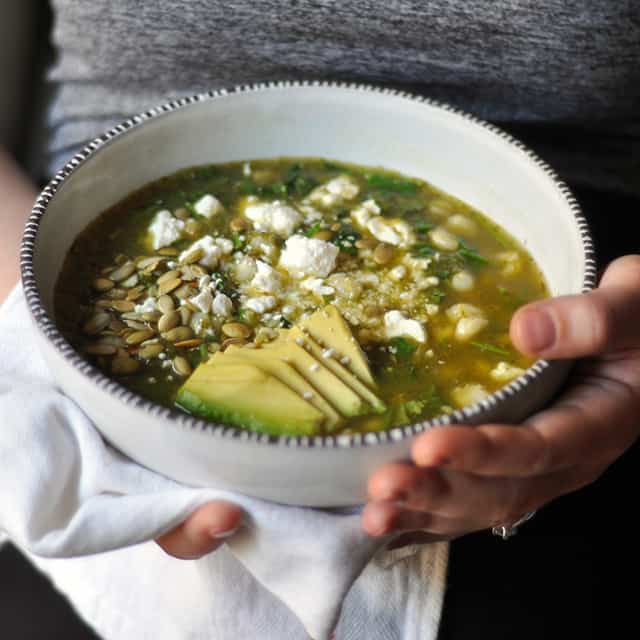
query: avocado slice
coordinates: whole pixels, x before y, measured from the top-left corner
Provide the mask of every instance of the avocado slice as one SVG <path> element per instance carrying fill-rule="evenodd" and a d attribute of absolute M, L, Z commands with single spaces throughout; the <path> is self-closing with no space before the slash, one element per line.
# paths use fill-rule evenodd
<path fill-rule="evenodd" d="M 323 346 L 335 349 L 341 357 L 347 357 L 346 367 L 356 376 L 372 388 L 376 386 L 365 355 L 360 347 L 351 330 L 335 306 L 330 305 L 314 313 L 308 318 L 300 323 L 301 327 Z"/>
<path fill-rule="evenodd" d="M 190 413 L 210 419 L 273 435 L 316 435 L 321 433 L 325 418 L 324 414 L 317 409 L 273 375 L 248 362 L 247 363 L 218 365 L 201 364 L 178 391 L 176 403 Z"/>
<path fill-rule="evenodd" d="M 231 344 L 225 351 L 216 353 L 208 362 L 209 366 L 216 366 L 222 364 L 231 364 L 249 362 L 254 365 L 277 378 L 300 396 L 306 399 L 310 404 L 323 413 L 326 419 L 326 428 L 330 433 L 345 422 L 340 415 L 315 388 L 288 363 L 273 357 L 266 358 L 260 349 L 242 348 Z"/>
<path fill-rule="evenodd" d="M 305 333 L 298 327 L 293 327 L 289 330 L 280 332 L 280 335 L 286 340 L 291 340 L 302 346 L 318 360 L 319 360 L 333 373 L 371 405 L 374 412 L 380 414 L 384 413 L 387 409 L 385 403 L 377 396 L 351 372 L 346 369 L 340 362 L 333 357 L 327 358 L 323 357 L 323 349 L 312 337 Z M 326 346 L 334 346 L 330 344 Z"/>
<path fill-rule="evenodd" d="M 299 345 L 292 341 L 276 340 L 259 349 L 256 353 L 264 352 L 267 358 L 274 356 L 290 364 L 341 414 L 347 417 L 364 415 L 370 412 L 370 408 L 363 398 L 356 393 L 349 387 L 312 355 Z"/>

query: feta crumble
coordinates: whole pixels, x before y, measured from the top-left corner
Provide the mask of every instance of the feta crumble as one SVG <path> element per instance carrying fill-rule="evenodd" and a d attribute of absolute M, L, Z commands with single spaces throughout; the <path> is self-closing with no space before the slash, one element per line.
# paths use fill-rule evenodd
<path fill-rule="evenodd" d="M 262 314 L 273 309 L 276 305 L 276 298 L 273 296 L 261 296 L 257 297 L 251 298 L 246 301 L 245 306 L 258 314 Z"/>
<path fill-rule="evenodd" d="M 149 297 L 144 300 L 143 304 L 138 304 L 134 306 L 134 312 L 138 314 L 155 312 L 157 309 L 156 299 Z"/>
<path fill-rule="evenodd" d="M 333 287 L 325 285 L 322 278 L 308 278 L 300 283 L 301 288 L 308 290 L 318 295 L 324 296 L 325 295 L 332 295 L 335 293 L 335 289 Z"/>
<path fill-rule="evenodd" d="M 261 232 L 268 232 L 272 231 L 282 237 L 289 237 L 301 221 L 301 215 L 293 208 L 277 200 L 272 202 L 251 204 L 245 208 L 245 216 L 253 222 L 254 229 Z"/>
<path fill-rule="evenodd" d="M 209 289 L 204 289 L 199 293 L 195 296 L 188 300 L 204 313 L 209 313 L 213 302 L 213 298 L 212 294 Z"/>
<path fill-rule="evenodd" d="M 331 180 L 325 184 L 315 188 L 309 195 L 308 200 L 326 207 L 330 207 L 355 198 L 359 192 L 359 186 L 348 176 L 342 175 Z"/>
<path fill-rule="evenodd" d="M 227 317 L 230 316 L 233 310 L 233 304 L 230 298 L 226 295 L 222 293 L 218 293 L 213 300 L 212 305 L 212 312 L 216 315 L 223 317 Z"/>
<path fill-rule="evenodd" d="M 281 288 L 281 278 L 279 273 L 269 265 L 260 260 L 256 260 L 255 265 L 257 271 L 250 284 L 253 288 L 266 293 L 273 293 L 277 291 Z"/>
<path fill-rule="evenodd" d="M 194 203 L 193 207 L 196 213 L 207 218 L 211 218 L 224 210 L 222 203 L 214 196 L 210 194 L 206 194 Z"/>
<path fill-rule="evenodd" d="M 153 249 L 157 251 L 161 248 L 168 246 L 180 239 L 185 226 L 185 222 L 176 218 L 167 210 L 161 210 L 155 214 L 149 229 L 152 239 L 152 243 Z"/>
<path fill-rule="evenodd" d="M 338 247 L 331 243 L 322 240 L 295 235 L 286 241 L 284 249 L 280 257 L 280 265 L 297 277 L 310 276 L 327 277 L 334 268 L 339 251 Z"/>
<path fill-rule="evenodd" d="M 402 337 L 409 337 L 421 343 L 426 342 L 426 332 L 422 324 L 415 320 L 408 318 L 398 310 L 393 310 L 385 313 L 384 318 L 385 329 L 387 338 Z"/>
<path fill-rule="evenodd" d="M 220 258 L 231 253 L 233 249 L 233 243 L 229 240 L 225 238 L 217 238 L 207 235 L 194 242 L 191 246 L 180 254 L 179 261 L 182 262 L 188 259 L 190 255 L 197 251 L 202 251 L 203 255 L 197 262 L 201 265 L 210 268 L 215 268 Z"/>

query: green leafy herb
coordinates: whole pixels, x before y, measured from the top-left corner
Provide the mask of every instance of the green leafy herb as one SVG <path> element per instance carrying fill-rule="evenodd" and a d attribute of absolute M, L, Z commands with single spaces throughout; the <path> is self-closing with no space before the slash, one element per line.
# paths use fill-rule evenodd
<path fill-rule="evenodd" d="M 202 343 L 199 348 L 200 358 L 201 362 L 205 363 L 206 362 L 207 362 L 210 356 L 206 343 Z"/>
<path fill-rule="evenodd" d="M 312 225 L 306 230 L 304 231 L 304 235 L 308 237 L 311 237 L 317 233 L 321 228 L 321 222 L 317 222 Z"/>
<path fill-rule="evenodd" d="M 359 233 L 356 230 L 349 226 L 344 226 L 337 233 L 331 241 L 334 244 L 339 247 L 341 251 L 350 255 L 357 255 L 357 249 L 355 246 L 356 241 L 361 237 Z"/>
<path fill-rule="evenodd" d="M 235 250 L 241 250 L 245 245 L 245 238 L 243 235 L 239 234 L 233 234 L 232 239 L 233 245 Z"/>
<path fill-rule="evenodd" d="M 510 355 L 509 351 L 503 349 L 493 345 L 487 343 L 477 342 L 472 341 L 471 344 L 475 347 L 484 352 L 487 352 L 507 357 Z"/>
<path fill-rule="evenodd" d="M 313 177 L 303 175 L 304 168 L 302 164 L 298 163 L 294 163 L 288 170 L 283 179 L 283 182 L 290 194 L 294 194 L 300 197 L 303 197 L 309 193 L 318 183 Z"/>
<path fill-rule="evenodd" d="M 429 257 L 433 256 L 437 251 L 430 245 L 422 243 L 418 243 L 413 246 L 413 255 L 420 257 Z"/>
<path fill-rule="evenodd" d="M 373 188 L 387 191 L 398 192 L 414 192 L 418 189 L 418 185 L 414 182 L 404 180 L 383 174 L 373 173 L 375 174 L 367 174 L 366 177 L 367 183 Z"/>
<path fill-rule="evenodd" d="M 286 318 L 284 317 L 283 316 L 280 320 L 280 327 L 287 329 L 291 327 L 292 326 L 292 322 Z"/>
<path fill-rule="evenodd" d="M 395 350 L 395 354 L 400 357 L 407 357 L 413 354 L 417 350 L 417 345 L 413 342 L 402 337 L 397 337 L 390 340 L 391 347 Z"/>
<path fill-rule="evenodd" d="M 429 299 L 430 303 L 435 304 L 440 304 L 442 300 L 446 297 L 447 293 L 439 289 L 430 289 L 429 295 Z"/>
<path fill-rule="evenodd" d="M 482 256 L 474 249 L 465 244 L 464 242 L 460 241 L 460 247 L 457 252 L 460 257 L 464 258 L 468 262 L 479 264 L 489 264 L 488 260 Z"/>
<path fill-rule="evenodd" d="M 514 309 L 516 309 L 527 303 L 526 299 L 505 288 L 506 287 L 498 286 L 498 291 L 508 304 Z"/>

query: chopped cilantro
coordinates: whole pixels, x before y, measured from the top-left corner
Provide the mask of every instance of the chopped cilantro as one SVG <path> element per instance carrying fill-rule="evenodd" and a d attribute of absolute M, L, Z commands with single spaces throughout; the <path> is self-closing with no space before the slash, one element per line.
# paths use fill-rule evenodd
<path fill-rule="evenodd" d="M 390 343 L 395 350 L 396 355 L 401 357 L 405 357 L 409 356 L 415 352 L 418 346 L 413 342 L 402 337 L 396 337 L 391 340 Z"/>
<path fill-rule="evenodd" d="M 466 260 L 468 262 L 479 264 L 489 264 L 488 260 L 482 256 L 474 249 L 465 244 L 464 242 L 460 241 L 460 247 L 457 252 L 459 256 Z"/>
<path fill-rule="evenodd" d="M 487 343 L 477 342 L 472 341 L 471 344 L 475 347 L 484 352 L 487 352 L 507 357 L 510 355 L 509 351 L 503 349 L 493 345 Z"/>
<path fill-rule="evenodd" d="M 284 317 L 280 318 L 280 322 L 279 326 L 286 329 L 290 328 L 292 325 L 291 321 Z"/>
<path fill-rule="evenodd" d="M 432 229 L 434 225 L 426 221 L 422 220 L 415 223 L 414 226 L 415 231 L 419 233 L 425 233 Z"/>
<path fill-rule="evenodd" d="M 422 243 L 418 243 L 413 246 L 413 254 L 418 257 L 430 257 L 434 255 L 436 251 L 433 247 L 427 244 Z"/>
<path fill-rule="evenodd" d="M 429 295 L 429 299 L 430 303 L 435 304 L 440 304 L 442 300 L 446 297 L 447 293 L 439 289 L 434 288 L 430 290 Z"/>
<path fill-rule="evenodd" d="M 202 343 L 199 348 L 200 357 L 200 361 L 204 363 L 208 361 L 210 355 L 206 343 Z"/>
<path fill-rule="evenodd" d="M 315 222 L 315 223 L 311 225 L 308 229 L 304 231 L 304 235 L 308 237 L 311 237 L 317 233 L 321 228 L 321 223 L 319 222 Z"/>
<path fill-rule="evenodd" d="M 241 250 L 245 245 L 245 239 L 243 235 L 239 234 L 233 234 L 232 239 L 233 245 L 235 250 Z"/>
<path fill-rule="evenodd" d="M 371 187 L 385 191 L 400 192 L 413 192 L 418 189 L 418 185 L 414 182 L 409 181 L 382 174 L 373 173 L 375 174 L 367 174 L 366 177 L 367 182 Z"/>
<path fill-rule="evenodd" d="M 361 237 L 359 233 L 356 230 L 349 226 L 343 226 L 343 229 L 339 230 L 331 241 L 334 244 L 339 247 L 341 251 L 350 255 L 357 255 L 357 249 L 355 246 L 356 241 Z"/>

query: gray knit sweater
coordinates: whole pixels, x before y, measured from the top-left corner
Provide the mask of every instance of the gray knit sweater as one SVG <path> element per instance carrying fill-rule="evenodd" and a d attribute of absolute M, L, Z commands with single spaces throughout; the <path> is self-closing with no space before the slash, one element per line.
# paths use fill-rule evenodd
<path fill-rule="evenodd" d="M 55 88 L 47 119 L 47 148 L 44 172 L 50 173 L 83 143 L 125 117 L 173 97 L 236 84 L 279 79 L 324 78 L 362 81 L 401 87 L 448 102 L 512 129 L 521 135 L 572 182 L 640 194 L 640 2 L 634 0 L 485 0 L 287 1 L 127 0 L 51 0 L 54 11 L 53 41 L 57 54 L 47 79 Z"/>

